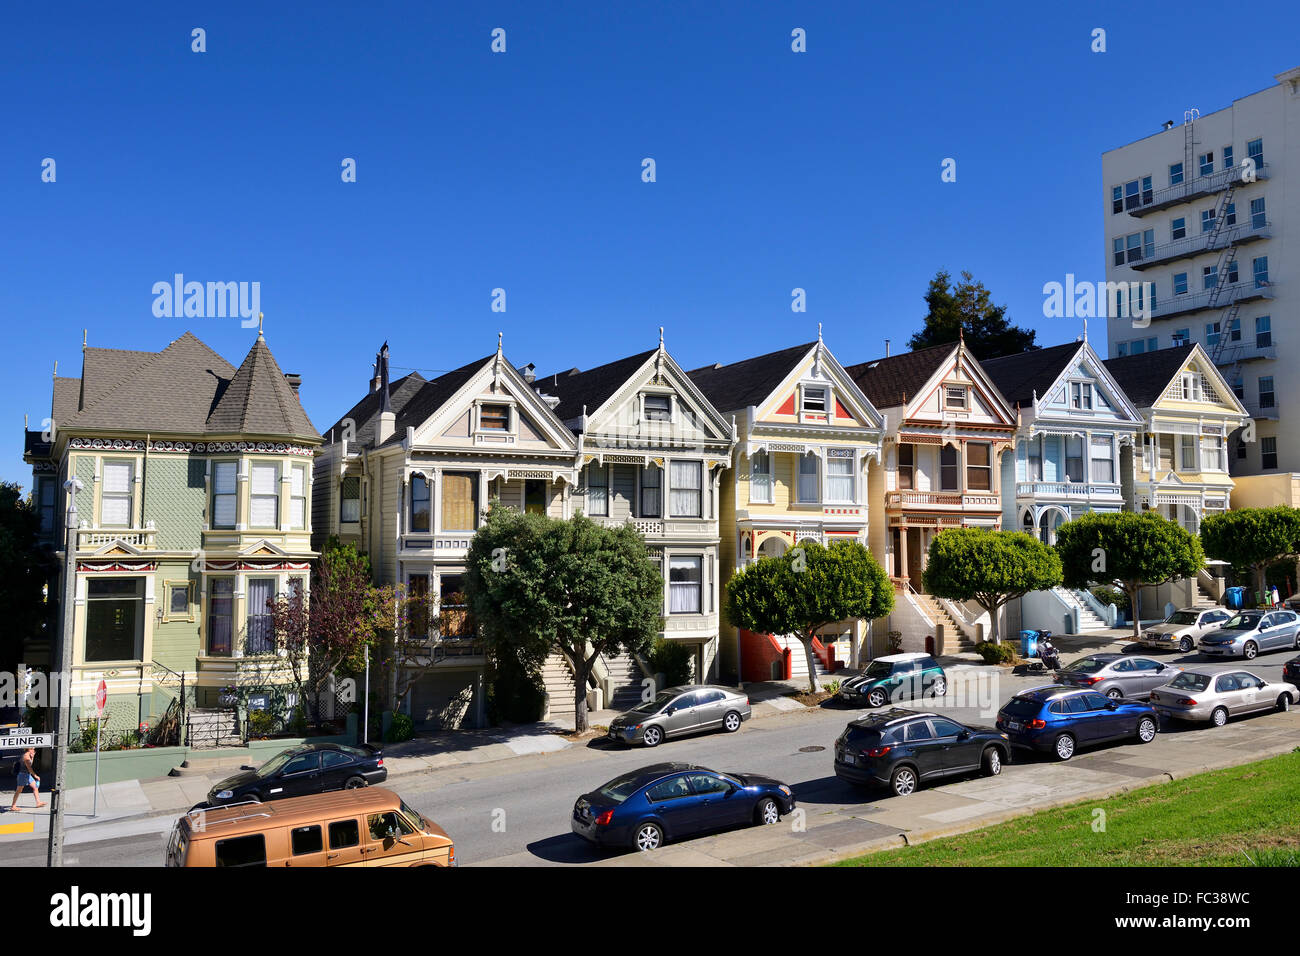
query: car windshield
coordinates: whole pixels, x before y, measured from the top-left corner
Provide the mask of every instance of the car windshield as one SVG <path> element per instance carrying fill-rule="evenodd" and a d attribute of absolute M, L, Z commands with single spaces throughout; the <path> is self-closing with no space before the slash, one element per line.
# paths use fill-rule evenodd
<path fill-rule="evenodd" d="M 1105 667 L 1108 662 L 1094 657 L 1085 657 L 1066 666 L 1064 670 L 1073 672 L 1090 674 L 1099 671 Z"/>
<path fill-rule="evenodd" d="M 641 774 L 633 773 L 616 778 L 600 787 L 596 792 L 601 796 L 615 803 L 621 803 L 637 790 L 642 779 Z"/>
<path fill-rule="evenodd" d="M 1221 626 L 1223 630 L 1253 630 L 1257 627 L 1262 615 L 1255 613 L 1243 613 L 1235 615 Z"/>
<path fill-rule="evenodd" d="M 416 821 L 421 828 L 426 831 L 430 829 L 427 821 L 422 815 L 406 804 L 404 800 L 399 801 L 401 810 L 409 819 Z"/>
<path fill-rule="evenodd" d="M 1196 691 L 1204 691 L 1209 687 L 1210 676 L 1195 673 L 1181 672 L 1168 685 L 1173 688 Z"/>
<path fill-rule="evenodd" d="M 632 709 L 631 713 L 651 714 L 657 712 L 666 706 L 679 695 L 674 692 L 661 692 L 652 700 Z"/>
<path fill-rule="evenodd" d="M 1185 611 L 1176 611 L 1167 618 L 1164 623 L 1179 626 L 1188 626 L 1196 624 L 1198 615 L 1197 612 Z"/>
<path fill-rule="evenodd" d="M 864 672 L 864 676 L 868 678 L 877 678 L 889 676 L 892 672 L 892 665 L 888 662 L 876 660 L 871 663 Z"/>
<path fill-rule="evenodd" d="M 298 753 L 295 751 L 285 751 L 278 754 L 259 767 L 255 772 L 257 776 L 263 778 L 271 776 L 279 772 L 288 761 Z"/>

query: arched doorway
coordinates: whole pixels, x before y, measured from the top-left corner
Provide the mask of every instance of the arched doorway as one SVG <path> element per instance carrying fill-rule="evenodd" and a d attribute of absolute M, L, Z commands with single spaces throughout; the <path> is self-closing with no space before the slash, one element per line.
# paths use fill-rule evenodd
<path fill-rule="evenodd" d="M 786 541 L 778 535 L 773 535 L 764 539 L 759 546 L 758 557 L 778 557 L 783 554 L 788 550 L 788 545 Z"/>
<path fill-rule="evenodd" d="M 1059 508 L 1047 508 L 1041 513 L 1038 523 L 1038 536 L 1043 543 L 1054 546 L 1055 542 L 1057 529 L 1068 520 L 1068 516 Z"/>

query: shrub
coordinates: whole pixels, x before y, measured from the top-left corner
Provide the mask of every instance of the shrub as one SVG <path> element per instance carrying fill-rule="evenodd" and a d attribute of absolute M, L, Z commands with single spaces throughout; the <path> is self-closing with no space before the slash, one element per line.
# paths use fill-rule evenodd
<path fill-rule="evenodd" d="M 675 686 L 689 683 L 691 679 L 691 664 L 692 656 L 690 650 L 686 645 L 661 637 L 655 637 L 648 657 L 652 671 L 657 674 L 663 674 L 667 686 Z"/>
<path fill-rule="evenodd" d="M 1016 646 L 1010 642 L 999 644 L 995 644 L 991 642 L 983 642 L 975 646 L 975 650 L 982 657 L 986 664 L 1000 664 L 1014 662 L 1016 655 Z"/>
<path fill-rule="evenodd" d="M 1107 585 L 1099 585 L 1092 588 L 1091 592 L 1103 605 L 1114 604 L 1119 612 L 1126 613 L 1130 610 L 1130 599 L 1124 591 Z"/>
<path fill-rule="evenodd" d="M 398 711 L 393 716 L 388 732 L 385 736 L 385 743 L 398 743 L 412 739 L 414 735 L 414 725 L 411 717 Z"/>
<path fill-rule="evenodd" d="M 823 683 L 823 690 L 833 695 L 838 693 L 841 687 L 841 682 L 838 680 L 831 680 Z"/>
<path fill-rule="evenodd" d="M 291 720 L 291 726 L 293 734 L 297 736 L 306 736 L 308 728 L 308 724 L 304 707 L 300 704 L 294 708 Z"/>
<path fill-rule="evenodd" d="M 266 737 L 275 732 L 277 722 L 273 714 L 264 710 L 255 710 L 248 715 L 249 734 L 256 737 Z"/>
<path fill-rule="evenodd" d="M 889 631 L 887 634 L 887 646 L 891 654 L 902 652 L 903 633 L 899 631 Z"/>

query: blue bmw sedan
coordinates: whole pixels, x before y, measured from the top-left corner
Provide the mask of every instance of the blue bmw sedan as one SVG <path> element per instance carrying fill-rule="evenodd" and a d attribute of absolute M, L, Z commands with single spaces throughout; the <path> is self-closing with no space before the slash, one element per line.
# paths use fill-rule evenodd
<path fill-rule="evenodd" d="M 1159 730 L 1159 718 L 1150 704 L 1126 698 L 1111 699 L 1095 691 L 1066 686 L 1048 686 L 1028 690 L 1015 695 L 998 713 L 996 727 L 1007 735 L 1014 746 L 1053 753 L 1060 760 L 1069 760 L 1079 747 L 1133 738 L 1143 743 L 1152 742 Z"/>
<path fill-rule="evenodd" d="M 629 772 L 578 798 L 574 806 L 571 821 L 572 831 L 601 847 L 629 847 L 644 851 L 654 850 L 668 841 L 743 824 L 774 824 L 795 808 L 795 800 L 789 787 L 771 778 L 752 774 L 722 773 L 689 764 L 661 763 Z"/>

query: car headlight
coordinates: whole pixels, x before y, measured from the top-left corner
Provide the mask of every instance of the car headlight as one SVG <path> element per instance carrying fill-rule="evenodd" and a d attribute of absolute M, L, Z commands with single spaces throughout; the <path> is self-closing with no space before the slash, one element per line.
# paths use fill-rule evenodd
<path fill-rule="evenodd" d="M 218 799 L 230 799 L 233 795 L 233 791 L 229 790 L 223 790 L 216 793 L 215 796 Z"/>
<path fill-rule="evenodd" d="M 791 791 L 789 787 L 782 784 L 779 788 L 783 793 L 787 795 L 791 795 Z"/>

